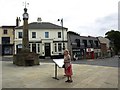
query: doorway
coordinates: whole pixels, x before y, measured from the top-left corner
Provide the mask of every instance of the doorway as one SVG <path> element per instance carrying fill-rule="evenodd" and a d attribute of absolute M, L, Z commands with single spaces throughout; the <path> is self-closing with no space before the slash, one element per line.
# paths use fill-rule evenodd
<path fill-rule="evenodd" d="M 50 43 L 45 43 L 45 56 L 51 56 L 50 51 Z"/>

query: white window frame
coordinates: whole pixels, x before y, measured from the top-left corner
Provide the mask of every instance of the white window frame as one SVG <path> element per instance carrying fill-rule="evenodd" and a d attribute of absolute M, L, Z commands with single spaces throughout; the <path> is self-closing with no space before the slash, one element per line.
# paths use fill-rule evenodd
<path fill-rule="evenodd" d="M 49 38 L 49 32 L 45 32 L 45 38 Z M 47 34 L 47 35 L 46 36 L 46 34 Z"/>
<path fill-rule="evenodd" d="M 32 38 L 36 38 L 36 32 L 32 32 Z M 33 33 L 34 33 L 34 34 L 33 35 Z"/>
<path fill-rule="evenodd" d="M 24 32 L 19 32 L 18 33 L 18 38 L 24 38 L 23 37 L 23 33 Z M 21 33 L 22 35 L 21 37 L 19 36 L 20 34 Z"/>

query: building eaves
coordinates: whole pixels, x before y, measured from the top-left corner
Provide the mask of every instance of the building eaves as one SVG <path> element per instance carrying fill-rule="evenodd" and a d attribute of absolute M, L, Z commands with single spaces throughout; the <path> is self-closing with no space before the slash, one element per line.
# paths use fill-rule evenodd
<path fill-rule="evenodd" d="M 1 26 L 1 28 L 15 28 L 17 26 Z"/>
<path fill-rule="evenodd" d="M 97 37 L 89 36 L 79 36 L 82 38 L 93 39 L 99 40 L 98 39 Z"/>

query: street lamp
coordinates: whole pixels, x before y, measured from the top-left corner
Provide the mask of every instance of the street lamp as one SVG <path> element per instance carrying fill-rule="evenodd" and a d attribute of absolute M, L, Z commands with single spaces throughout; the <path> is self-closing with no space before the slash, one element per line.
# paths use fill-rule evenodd
<path fill-rule="evenodd" d="M 63 18 L 61 19 L 59 19 L 57 20 L 61 22 L 62 30 L 62 38 L 63 46 L 63 50 L 65 50 L 64 37 L 63 24 Z"/>

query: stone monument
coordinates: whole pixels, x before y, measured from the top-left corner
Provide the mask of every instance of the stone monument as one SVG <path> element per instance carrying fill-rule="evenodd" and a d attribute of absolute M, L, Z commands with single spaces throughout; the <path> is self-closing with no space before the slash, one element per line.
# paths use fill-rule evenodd
<path fill-rule="evenodd" d="M 39 55 L 34 52 L 30 52 L 29 45 L 29 34 L 28 30 L 29 32 L 28 27 L 28 23 L 29 13 L 28 15 L 27 10 L 26 5 L 25 5 L 23 17 L 23 31 L 22 46 L 22 50 L 20 52 L 13 56 L 13 64 L 20 66 L 28 66 L 39 65 Z"/>

